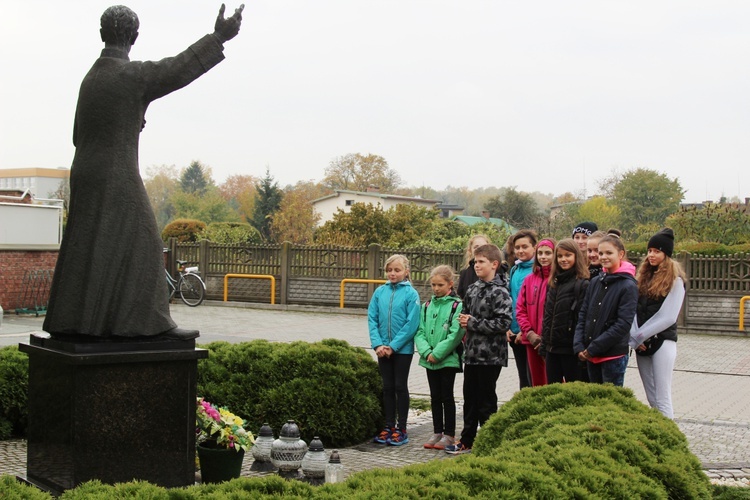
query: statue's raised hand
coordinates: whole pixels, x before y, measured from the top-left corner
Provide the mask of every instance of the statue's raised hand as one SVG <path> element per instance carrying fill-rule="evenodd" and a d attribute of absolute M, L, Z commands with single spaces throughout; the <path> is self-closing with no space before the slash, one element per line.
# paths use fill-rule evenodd
<path fill-rule="evenodd" d="M 240 28 L 242 17 L 242 12 L 244 8 L 244 4 L 241 4 L 239 8 L 237 8 L 232 16 L 228 18 L 224 18 L 225 8 L 225 4 L 222 4 L 219 11 L 216 21 L 214 34 L 222 44 L 223 43 L 235 37 L 238 33 Z"/>

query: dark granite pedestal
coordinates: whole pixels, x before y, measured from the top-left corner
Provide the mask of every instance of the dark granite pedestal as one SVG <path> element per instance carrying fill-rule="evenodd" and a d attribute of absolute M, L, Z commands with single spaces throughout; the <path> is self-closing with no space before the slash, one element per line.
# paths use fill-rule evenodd
<path fill-rule="evenodd" d="M 94 478 L 110 484 L 138 479 L 166 487 L 177 487 L 195 484 L 195 423 L 197 360 L 208 356 L 208 351 L 195 348 L 195 341 L 100 342 L 84 343 L 58 341 L 44 336 L 32 335 L 29 344 L 21 343 L 19 348 L 29 356 L 29 382 L 28 405 L 29 413 L 27 475 L 21 479 L 56 494 Z"/>

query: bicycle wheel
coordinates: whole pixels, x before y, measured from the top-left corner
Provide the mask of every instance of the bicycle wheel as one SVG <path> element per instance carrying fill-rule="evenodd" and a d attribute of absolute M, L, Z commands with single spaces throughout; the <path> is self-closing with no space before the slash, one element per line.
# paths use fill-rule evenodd
<path fill-rule="evenodd" d="M 205 287 L 201 279 L 197 275 L 191 274 L 186 274 L 181 277 L 179 284 L 179 291 L 182 301 L 187 305 L 193 307 L 200 305 L 205 297 Z"/>

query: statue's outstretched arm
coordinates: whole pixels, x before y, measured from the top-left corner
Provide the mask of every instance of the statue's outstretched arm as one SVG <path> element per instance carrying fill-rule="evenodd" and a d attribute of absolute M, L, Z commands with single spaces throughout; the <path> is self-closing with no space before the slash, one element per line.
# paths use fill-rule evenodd
<path fill-rule="evenodd" d="M 242 12 L 244 8 L 244 4 L 241 4 L 239 8 L 235 9 L 234 14 L 228 18 L 224 18 L 225 8 L 225 4 L 222 4 L 219 11 L 216 21 L 214 35 L 222 44 L 227 41 L 235 37 L 238 33 L 240 28 L 242 17 Z"/>

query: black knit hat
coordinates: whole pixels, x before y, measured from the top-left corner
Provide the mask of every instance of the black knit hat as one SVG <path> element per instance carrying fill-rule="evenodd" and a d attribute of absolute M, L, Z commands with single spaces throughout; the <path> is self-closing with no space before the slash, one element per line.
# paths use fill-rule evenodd
<path fill-rule="evenodd" d="M 661 230 L 651 237 L 648 243 L 648 248 L 654 248 L 661 251 L 670 258 L 672 256 L 674 247 L 674 233 L 672 229 L 667 227 Z"/>
<path fill-rule="evenodd" d="M 592 233 L 598 230 L 598 227 L 596 223 L 588 221 L 584 222 L 578 223 L 574 229 L 572 234 L 574 237 L 576 233 L 582 233 L 590 237 Z"/>

